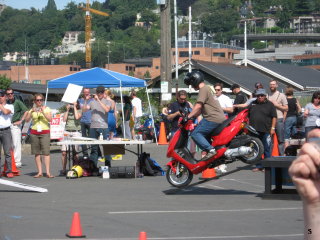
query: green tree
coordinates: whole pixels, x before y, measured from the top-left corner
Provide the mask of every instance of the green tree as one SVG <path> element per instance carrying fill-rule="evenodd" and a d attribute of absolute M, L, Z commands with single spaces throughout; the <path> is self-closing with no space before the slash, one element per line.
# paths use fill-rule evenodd
<path fill-rule="evenodd" d="M 292 17 L 292 11 L 289 4 L 285 2 L 283 6 L 282 4 L 282 10 L 278 10 L 276 14 L 276 16 L 279 20 L 277 24 L 279 27 L 284 28 L 289 28 L 290 26 L 290 21 Z"/>
<path fill-rule="evenodd" d="M 47 4 L 45 8 L 45 11 L 56 11 L 57 9 L 56 4 L 54 0 L 48 0 Z"/>
<path fill-rule="evenodd" d="M 9 78 L 5 75 L 0 75 L 0 89 L 5 89 L 9 87 L 11 83 L 11 79 Z"/>
<path fill-rule="evenodd" d="M 309 15 L 310 14 L 312 10 L 311 7 L 312 7 L 310 1 L 308 0 L 296 0 L 295 8 L 294 13 L 294 15 L 299 16 L 305 15 Z"/>

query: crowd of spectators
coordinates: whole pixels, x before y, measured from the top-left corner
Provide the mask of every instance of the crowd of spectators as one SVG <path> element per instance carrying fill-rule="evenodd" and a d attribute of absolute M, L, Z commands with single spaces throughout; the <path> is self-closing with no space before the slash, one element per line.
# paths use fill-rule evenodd
<path fill-rule="evenodd" d="M 214 112 L 221 112 L 223 116 L 211 122 L 220 122 L 238 113 L 248 107 L 250 124 L 257 130 L 264 146 L 264 157 L 271 157 L 272 142 L 273 134 L 277 137 L 280 155 L 285 155 L 285 150 L 289 145 L 289 141 L 297 132 L 297 124 L 303 110 L 298 99 L 294 97 L 293 87 L 287 87 L 284 94 L 278 91 L 278 84 L 276 80 L 270 80 L 269 89 L 265 89 L 261 83 L 256 83 L 254 92 L 248 97 L 240 88 L 239 84 L 233 84 L 228 92 L 234 95 L 233 101 L 224 90 L 222 83 L 216 83 L 212 88 L 204 83 L 199 88 L 199 96 L 207 100 L 207 96 L 211 96 L 209 92 L 214 92 L 212 106 L 219 102 Z M 118 113 L 123 111 L 124 122 L 120 121 L 123 137 L 127 139 L 136 139 L 135 133 L 141 124 L 141 118 L 143 114 L 141 101 L 137 96 L 136 92 L 132 91 L 130 96 L 124 96 L 123 109 L 117 109 L 113 93 L 102 86 L 98 86 L 94 95 L 90 95 L 90 89 L 84 87 L 82 97 L 73 104 L 67 104 L 63 113 L 63 119 L 66 135 L 72 137 L 79 136 L 100 139 L 112 139 L 117 133 L 118 125 Z M 14 158 L 17 167 L 21 167 L 21 127 L 23 122 L 32 120 L 31 131 L 31 151 L 35 156 L 35 161 L 38 172 L 34 177 L 38 178 L 43 176 L 42 165 L 42 160 L 44 161 L 46 170 L 46 177 L 54 177 L 50 172 L 50 123 L 52 116 L 51 110 L 44 105 L 44 97 L 40 94 L 34 95 L 34 106 L 30 110 L 19 100 L 15 98 L 12 88 L 6 90 L 2 92 L 3 101 L 0 118 L 0 135 L 5 155 L 5 162 L 9 159 L 11 153 L 8 149 L 13 149 Z M 175 101 L 165 104 L 161 113 L 165 121 L 168 138 L 172 137 L 178 128 L 178 121 L 181 115 L 180 110 L 184 109 L 192 114 L 189 115 L 197 117 L 197 127 L 192 134 L 193 138 L 208 155 L 200 160 L 205 160 L 215 152 L 205 136 L 205 132 L 211 132 L 209 127 L 211 123 L 210 115 L 197 114 L 204 111 L 197 109 L 201 107 L 196 103 L 194 106 L 188 98 L 188 94 L 185 90 L 181 90 L 177 93 Z M 312 96 L 311 101 L 304 107 L 303 111 L 305 135 L 315 128 L 320 128 L 320 91 L 315 91 Z M 99 146 L 92 146 L 89 153 L 88 147 L 84 145 L 80 147 L 73 147 L 73 155 L 77 157 L 77 153 L 82 152 L 83 156 L 89 158 L 96 164 L 101 153 Z M 61 175 L 66 175 L 66 146 L 61 146 L 62 164 Z M 111 155 L 105 155 L 104 159 L 107 166 L 111 166 Z M 263 171 L 262 166 L 258 165 L 252 170 L 257 171 Z M 8 166 L 6 176 L 12 177 L 10 166 Z M 226 171 L 226 167 L 222 167 L 220 171 Z M 2 118 L 6 124 L 1 125 Z"/>

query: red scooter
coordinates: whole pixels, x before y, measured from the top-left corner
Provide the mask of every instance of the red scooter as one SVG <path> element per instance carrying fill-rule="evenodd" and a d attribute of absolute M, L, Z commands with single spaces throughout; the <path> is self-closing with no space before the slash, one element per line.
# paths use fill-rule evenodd
<path fill-rule="evenodd" d="M 179 128 L 170 141 L 167 152 L 167 157 L 173 159 L 167 164 L 168 168 L 166 174 L 168 182 L 172 185 L 179 188 L 186 187 L 193 180 L 193 175 L 201 172 L 208 168 L 213 168 L 224 163 L 230 163 L 234 161 L 239 160 L 247 164 L 252 164 L 260 160 L 264 150 L 261 140 L 253 136 L 258 134 L 256 130 L 248 124 L 248 110 L 246 109 L 238 114 L 229 118 L 220 124 L 211 134 L 212 144 L 215 148 L 217 152 L 213 157 L 205 161 L 196 160 L 192 155 L 187 147 L 188 143 L 189 134 L 194 128 L 193 120 L 181 117 L 179 120 Z M 187 113 L 182 113 L 183 117 Z"/>

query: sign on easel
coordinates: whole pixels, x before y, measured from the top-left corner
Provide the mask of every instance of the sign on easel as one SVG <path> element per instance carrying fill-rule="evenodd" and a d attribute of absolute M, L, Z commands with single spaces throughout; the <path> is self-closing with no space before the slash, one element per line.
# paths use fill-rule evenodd
<path fill-rule="evenodd" d="M 62 116 L 58 116 L 53 118 L 52 119 L 50 123 L 50 139 L 59 139 L 57 140 L 63 139 L 64 135 L 64 131 L 65 127 L 64 125 Z"/>
<path fill-rule="evenodd" d="M 29 185 L 17 182 L 10 181 L 8 180 L 0 179 L 0 184 L 1 184 L 5 185 L 19 188 L 31 191 L 43 193 L 46 192 L 48 192 L 48 189 L 43 188 L 31 185 Z"/>

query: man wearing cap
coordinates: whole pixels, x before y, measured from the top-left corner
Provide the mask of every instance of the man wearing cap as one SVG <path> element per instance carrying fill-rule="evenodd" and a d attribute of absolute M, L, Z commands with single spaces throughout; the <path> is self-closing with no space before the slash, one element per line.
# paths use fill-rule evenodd
<path fill-rule="evenodd" d="M 269 84 L 270 90 L 270 94 L 268 98 L 269 101 L 273 103 L 276 108 L 277 115 L 276 132 L 277 137 L 279 145 L 279 153 L 281 156 L 284 155 L 284 112 L 288 111 L 288 102 L 286 96 L 278 91 L 277 90 L 278 84 L 276 80 L 271 80 Z"/>
<path fill-rule="evenodd" d="M 105 87 L 101 86 L 97 86 L 96 93 L 94 96 L 94 100 L 89 103 L 85 102 L 82 111 L 85 112 L 91 109 L 91 122 L 89 135 L 91 139 L 92 138 L 98 139 L 102 134 L 103 140 L 107 139 L 108 131 L 108 113 L 110 109 L 111 103 L 110 101 L 105 99 L 104 96 L 105 91 Z M 97 167 L 98 157 L 98 145 L 92 145 L 90 158 L 95 164 Z M 108 154 L 105 158 L 105 165 L 111 167 L 111 158 Z"/>
<path fill-rule="evenodd" d="M 276 109 L 272 102 L 267 99 L 267 94 L 265 89 L 258 89 L 256 92 L 256 100 L 252 102 L 249 106 L 249 119 L 250 125 L 256 129 L 259 134 L 259 138 L 262 142 L 264 146 L 264 157 L 266 158 L 271 157 L 271 137 L 275 132 L 275 127 L 277 118 Z M 256 168 L 253 169 L 253 171 L 261 171 L 263 167 L 259 164 L 257 164 Z"/>
<path fill-rule="evenodd" d="M 5 162 L 7 167 L 5 174 L 6 177 L 11 178 L 13 177 L 11 166 L 12 166 L 11 161 L 11 153 L 10 153 L 12 146 L 12 138 L 10 126 L 11 126 L 11 120 L 14 113 L 14 108 L 12 104 L 7 104 L 6 101 L 6 95 L 5 91 L 0 91 L 0 151 L 1 149 L 1 144 L 4 151 Z M 2 165 L 1 162 L 1 154 L 0 156 L 0 169 Z"/>
<path fill-rule="evenodd" d="M 236 96 L 236 97 L 233 104 L 235 105 L 242 104 L 246 103 L 247 99 L 247 96 L 240 90 L 240 86 L 237 84 L 233 84 L 230 89 Z M 234 110 L 232 114 L 229 115 L 232 116 L 237 114 L 243 110 L 243 108 L 238 107 L 234 107 Z"/>

